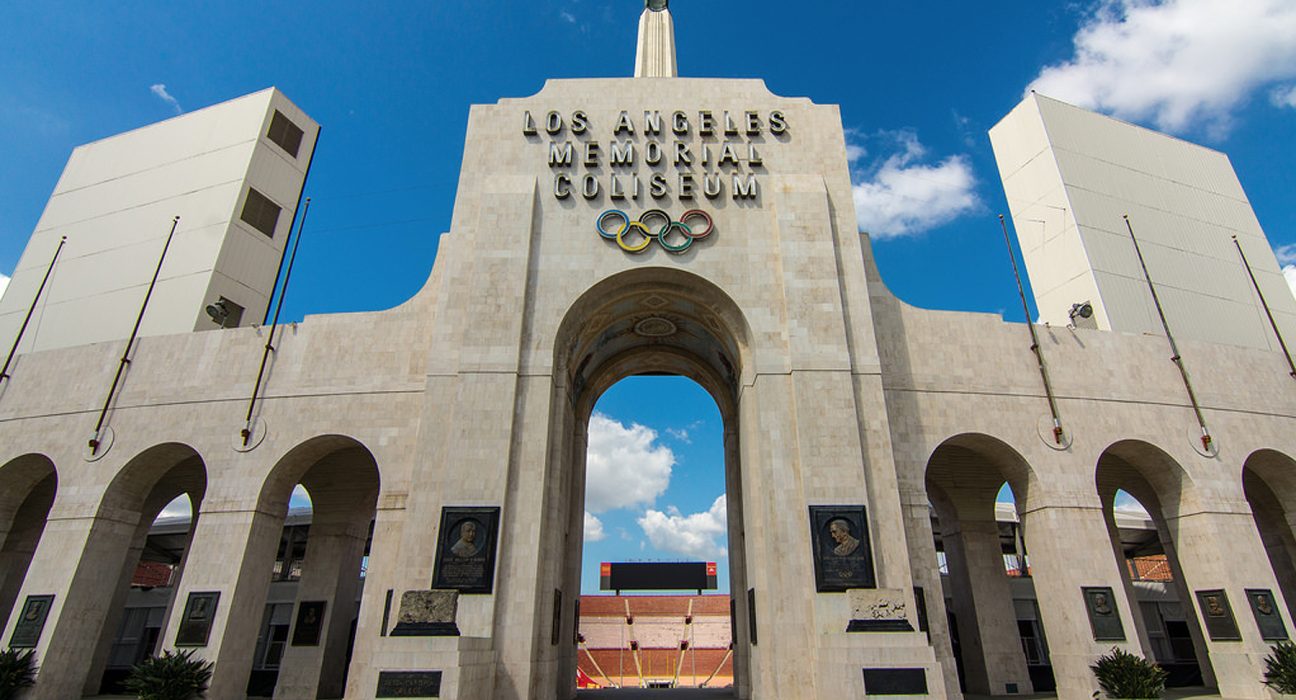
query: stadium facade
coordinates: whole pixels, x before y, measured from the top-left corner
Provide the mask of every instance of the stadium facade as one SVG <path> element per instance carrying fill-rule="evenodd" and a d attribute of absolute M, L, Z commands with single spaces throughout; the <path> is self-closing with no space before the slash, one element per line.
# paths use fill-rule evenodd
<path fill-rule="evenodd" d="M 179 216 L 174 245 L 195 245 L 189 290 L 148 313 L 157 333 L 98 335 L 40 346 L 40 323 L 0 385 L 0 606 L 6 645 L 35 649 L 42 668 L 31 698 L 58 700 L 98 691 L 153 519 L 177 495 L 189 494 L 195 513 L 156 639 L 159 649 L 189 649 L 216 664 L 209 698 L 246 696 L 294 486 L 307 488 L 314 507 L 274 690 L 275 697 L 571 698 L 575 690 L 587 422 L 598 395 L 625 376 L 663 373 L 692 377 L 715 398 L 723 420 L 737 698 L 836 698 L 899 694 L 960 697 L 960 676 L 969 693 L 1023 694 L 1036 688 L 994 502 L 1005 481 L 1016 498 L 1017 527 L 1059 698 L 1089 698 L 1096 687 L 1089 665 L 1114 646 L 1154 657 L 1158 634 L 1138 600 L 1112 504 L 1122 489 L 1149 509 L 1202 682 L 1230 698 L 1265 698 L 1262 657 L 1293 628 L 1296 384 L 1274 328 L 1289 331 L 1296 303 L 1278 284 L 1277 263 L 1224 156 L 1032 95 L 991 132 L 1019 233 L 1046 320 L 1063 308 L 1070 322 L 1025 327 L 989 315 L 913 309 L 886 290 L 855 218 L 842 122 L 836 107 L 772 95 L 761 81 L 677 78 L 668 3 L 652 0 L 644 10 L 634 79 L 551 80 L 534 96 L 472 107 L 453 218 L 424 289 L 391 311 L 310 317 L 270 338 L 250 313 L 231 325 L 228 304 L 265 309 L 317 127 L 276 93 L 262 93 L 224 141 L 235 177 L 198 167 L 190 184 L 163 174 L 124 181 L 113 170 L 118 139 L 139 139 L 155 170 L 198 150 L 205 110 L 100 143 L 74 156 L 19 268 L 37 268 L 68 237 L 55 271 L 82 259 L 106 280 L 120 270 L 93 262 L 119 228 L 72 226 L 89 216 L 129 216 L 134 202 L 160 202 L 150 232 Z M 70 275 L 58 273 L 41 297 L 16 275 L 2 307 L 52 314 Z M 232 180 L 202 208 L 183 193 Z M 1146 278 L 1156 286 L 1175 344 L 1164 334 Z M 88 295 L 149 287 L 136 275 Z M 67 196 L 110 182 L 84 205 Z"/>

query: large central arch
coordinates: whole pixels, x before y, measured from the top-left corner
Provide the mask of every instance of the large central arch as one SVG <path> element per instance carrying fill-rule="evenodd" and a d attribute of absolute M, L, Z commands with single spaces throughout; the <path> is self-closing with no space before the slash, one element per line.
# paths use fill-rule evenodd
<path fill-rule="evenodd" d="M 566 514 L 565 536 L 549 550 L 562 553 L 555 565 L 564 590 L 579 591 L 582 547 L 586 449 L 590 414 L 602 393 L 625 377 L 640 375 L 680 375 L 694 380 L 712 396 L 719 408 L 723 425 L 729 541 L 731 596 L 747 590 L 739 443 L 742 432 L 739 410 L 746 368 L 750 367 L 750 329 L 736 303 L 721 289 L 696 275 L 669 268 L 642 268 L 612 276 L 592 286 L 569 308 L 554 338 L 554 418 L 550 428 L 562 485 L 546 497 L 546 509 Z M 734 630 L 734 677 L 737 697 L 750 697 L 747 606 L 737 604 Z M 559 697 L 570 697 L 574 692 L 576 648 L 565 646 L 559 661 Z"/>

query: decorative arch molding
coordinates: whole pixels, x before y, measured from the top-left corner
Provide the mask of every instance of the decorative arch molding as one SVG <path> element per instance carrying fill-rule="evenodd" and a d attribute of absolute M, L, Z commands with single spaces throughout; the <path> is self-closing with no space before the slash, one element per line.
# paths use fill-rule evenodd
<path fill-rule="evenodd" d="M 119 470 L 105 489 L 96 511 L 98 517 L 130 521 L 142 517 L 151 521 L 166 504 L 181 494 L 189 494 L 196 513 L 207 486 L 206 463 L 196 449 L 184 443 L 166 442 L 147 448 L 130 459 Z"/>
<path fill-rule="evenodd" d="M 339 434 L 326 434 L 313 437 L 299 443 L 286 451 L 268 472 L 261 486 L 258 498 L 258 510 L 269 513 L 283 514 L 287 512 L 289 499 L 295 486 L 300 483 L 311 495 L 313 504 L 320 505 L 320 499 L 331 500 L 326 494 L 337 491 L 339 499 L 366 502 L 377 498 L 381 480 L 379 467 L 372 451 L 356 438 Z M 340 483 L 346 486 L 339 490 L 331 485 Z"/>
<path fill-rule="evenodd" d="M 1019 508 L 1026 509 L 1031 493 L 1040 491 L 1037 473 L 1020 451 L 1002 439 L 982 433 L 969 432 L 952 436 L 939 443 L 927 457 L 924 475 L 929 493 L 934 486 L 947 493 L 952 489 L 979 496 L 986 491 L 991 491 L 987 506 L 993 515 L 993 498 L 1005 481 L 1009 484 Z"/>
<path fill-rule="evenodd" d="M 1105 508 L 1110 508 L 1117 489 L 1125 490 L 1150 509 L 1163 515 L 1169 521 L 1194 509 L 1196 501 L 1196 485 L 1190 473 L 1179 462 L 1163 449 L 1147 441 L 1136 439 L 1124 439 L 1112 443 L 1101 452 L 1095 465 L 1094 482 Z"/>

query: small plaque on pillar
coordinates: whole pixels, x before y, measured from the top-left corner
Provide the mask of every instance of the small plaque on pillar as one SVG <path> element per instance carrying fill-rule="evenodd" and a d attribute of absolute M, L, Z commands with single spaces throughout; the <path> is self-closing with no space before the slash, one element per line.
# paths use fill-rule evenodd
<path fill-rule="evenodd" d="M 375 698 L 439 698 L 442 675 L 442 671 L 380 671 Z"/>
<path fill-rule="evenodd" d="M 214 617 L 217 609 L 220 592 L 190 592 L 188 597 L 175 642 L 175 647 L 202 647 L 207 645 Z"/>
<path fill-rule="evenodd" d="M 1082 589 L 1094 641 L 1122 641 L 1126 639 L 1112 587 L 1083 587 Z"/>
<path fill-rule="evenodd" d="M 1271 590 L 1265 589 L 1247 589 L 1245 592 L 1249 603 L 1262 637 L 1265 641 L 1287 640 L 1289 637 Z"/>
<path fill-rule="evenodd" d="M 500 507 L 444 507 L 442 513 L 433 580 L 433 589 L 452 589 L 464 594 L 492 594 Z"/>
<path fill-rule="evenodd" d="M 1196 594 L 1205 628 L 1212 641 L 1241 641 L 1241 636 L 1226 593 L 1223 589 L 1213 589 L 1211 590 L 1198 590 Z"/>
<path fill-rule="evenodd" d="M 913 628 L 907 618 L 905 597 L 903 591 L 896 589 L 851 589 L 848 593 L 852 616 L 845 631 L 850 632 L 912 632 Z"/>
<path fill-rule="evenodd" d="M 401 599 L 398 622 L 391 632 L 390 636 L 459 636 L 460 632 L 456 624 L 458 591 L 450 590 L 421 590 L 404 592 Z"/>
<path fill-rule="evenodd" d="M 37 646 L 54 599 L 54 595 L 31 595 L 26 598 L 21 614 L 15 624 L 13 632 L 10 638 L 9 647 L 13 649 L 33 648 Z"/>
<path fill-rule="evenodd" d="M 842 592 L 855 588 L 875 588 L 874 573 L 865 507 L 861 505 L 851 506 L 810 506 L 811 538 L 817 592 Z"/>
<path fill-rule="evenodd" d="M 299 604 L 292 639 L 291 646 L 319 646 L 327 601 L 304 601 Z"/>

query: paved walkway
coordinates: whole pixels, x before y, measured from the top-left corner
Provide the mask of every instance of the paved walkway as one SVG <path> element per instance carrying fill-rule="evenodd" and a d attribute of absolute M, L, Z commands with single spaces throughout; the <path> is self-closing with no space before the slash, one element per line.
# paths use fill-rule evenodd
<path fill-rule="evenodd" d="M 731 700 L 735 697 L 731 689 L 693 689 L 689 688 L 675 689 L 637 689 L 628 689 L 582 690 L 577 693 L 576 700 Z"/>

